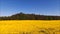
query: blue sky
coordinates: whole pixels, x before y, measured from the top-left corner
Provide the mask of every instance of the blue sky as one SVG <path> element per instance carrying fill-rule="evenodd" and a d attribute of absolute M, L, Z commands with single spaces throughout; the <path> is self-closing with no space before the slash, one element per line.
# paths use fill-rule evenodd
<path fill-rule="evenodd" d="M 13 14 L 21 12 L 26 13 L 32 14 L 31 13 L 44 15 L 53 15 L 60 16 L 60 0 L 0 0 L 0 16 L 9 16 Z"/>

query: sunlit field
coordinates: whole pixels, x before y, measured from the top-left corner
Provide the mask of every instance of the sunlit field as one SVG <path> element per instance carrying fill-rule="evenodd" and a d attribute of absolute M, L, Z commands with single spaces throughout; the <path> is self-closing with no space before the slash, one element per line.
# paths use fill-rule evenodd
<path fill-rule="evenodd" d="M 5 21 L 0 21 L 0 34 L 60 34 L 60 20 L 3 20 Z"/>

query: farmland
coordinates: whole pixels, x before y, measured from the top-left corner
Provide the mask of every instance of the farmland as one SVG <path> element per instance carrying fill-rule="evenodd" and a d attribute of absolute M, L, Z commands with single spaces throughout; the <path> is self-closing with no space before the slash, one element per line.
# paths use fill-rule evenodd
<path fill-rule="evenodd" d="M 0 34 L 60 34 L 60 20 L 3 20 L 1 21 L 0 22 Z"/>

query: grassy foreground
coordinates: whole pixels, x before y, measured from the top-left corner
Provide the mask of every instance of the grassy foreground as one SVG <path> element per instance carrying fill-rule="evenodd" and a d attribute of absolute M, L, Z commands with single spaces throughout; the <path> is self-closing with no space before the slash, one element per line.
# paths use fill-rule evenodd
<path fill-rule="evenodd" d="M 3 21 L 0 21 L 0 34 L 60 34 L 60 20 L 50 20 L 52 21 L 47 20 L 43 21 L 45 20 L 7 20 Z"/>

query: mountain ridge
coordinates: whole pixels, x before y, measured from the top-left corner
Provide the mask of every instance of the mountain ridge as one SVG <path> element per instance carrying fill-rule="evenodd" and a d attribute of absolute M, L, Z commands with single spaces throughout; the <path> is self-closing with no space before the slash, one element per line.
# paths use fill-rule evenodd
<path fill-rule="evenodd" d="M 42 15 L 30 14 L 26 14 L 21 12 L 10 16 L 0 17 L 0 20 L 60 20 L 60 16 L 54 16 Z"/>

